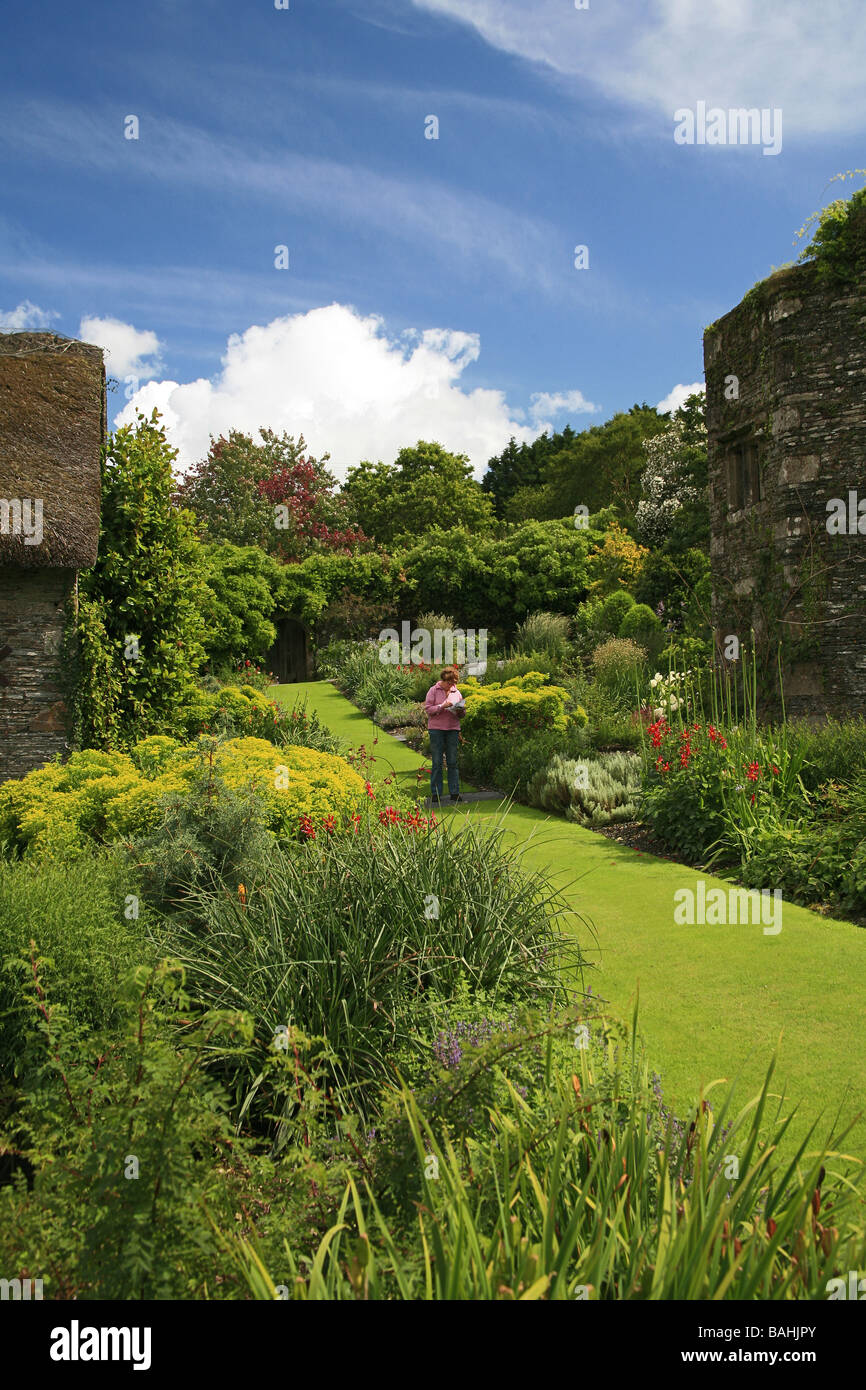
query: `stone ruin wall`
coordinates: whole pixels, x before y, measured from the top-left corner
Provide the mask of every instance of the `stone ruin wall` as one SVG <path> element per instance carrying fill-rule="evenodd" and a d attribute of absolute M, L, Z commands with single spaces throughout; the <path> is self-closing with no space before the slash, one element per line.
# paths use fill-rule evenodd
<path fill-rule="evenodd" d="M 68 750 L 66 693 L 63 687 L 62 651 L 65 628 L 75 590 L 76 572 L 59 568 L 27 569 L 1 568 L 0 573 L 0 770 L 0 782 L 23 775 Z"/>
<path fill-rule="evenodd" d="M 788 712 L 799 717 L 866 710 L 866 534 L 830 535 L 827 529 L 827 501 L 856 491 L 860 501 L 866 500 L 866 284 L 858 282 L 852 291 L 820 281 L 812 264 L 781 270 L 760 285 L 705 333 L 712 573 L 717 640 L 733 633 L 746 642 L 754 626 L 759 654 L 774 667 L 779 635 L 785 639 L 783 692 Z M 743 451 L 755 451 L 761 478 L 761 499 L 734 511 L 729 507 L 730 471 Z M 737 378 L 738 398 L 725 398 L 733 394 L 732 376 Z"/>

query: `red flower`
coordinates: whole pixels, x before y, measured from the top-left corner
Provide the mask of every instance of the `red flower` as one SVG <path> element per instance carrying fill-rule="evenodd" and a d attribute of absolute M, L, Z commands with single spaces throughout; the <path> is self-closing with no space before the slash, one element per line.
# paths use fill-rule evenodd
<path fill-rule="evenodd" d="M 772 772 L 774 776 L 780 775 L 780 771 L 776 765 L 772 765 Z"/>
<path fill-rule="evenodd" d="M 719 739 L 719 746 L 725 751 L 728 747 L 728 743 L 724 738 L 720 736 Z"/>
<path fill-rule="evenodd" d="M 365 791 L 367 796 L 371 799 L 375 799 L 375 793 L 369 781 L 365 781 Z"/>
<path fill-rule="evenodd" d="M 746 775 L 749 781 L 758 781 L 761 772 L 760 765 L 756 762 L 752 762 L 747 766 Z"/>
<path fill-rule="evenodd" d="M 329 834 L 333 834 L 335 827 L 335 815 L 332 813 L 323 818 L 323 827 L 327 830 Z"/>
<path fill-rule="evenodd" d="M 316 839 L 316 832 L 314 828 L 310 816 L 305 814 L 300 817 L 300 827 L 301 833 L 309 839 Z"/>

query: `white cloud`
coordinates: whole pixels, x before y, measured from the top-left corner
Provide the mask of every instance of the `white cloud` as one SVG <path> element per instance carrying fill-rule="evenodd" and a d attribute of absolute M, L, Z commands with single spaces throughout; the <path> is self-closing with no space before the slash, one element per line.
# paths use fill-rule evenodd
<path fill-rule="evenodd" d="M 121 380 L 130 375 L 136 377 L 151 377 L 161 369 L 160 353 L 161 345 L 156 334 L 149 330 L 138 330 L 129 324 L 113 318 L 100 318 L 91 316 L 82 318 L 79 333 L 81 340 L 105 348 L 105 365 L 108 374 Z"/>
<path fill-rule="evenodd" d="M 671 390 L 656 406 L 657 411 L 661 413 L 674 412 L 682 406 L 690 395 L 697 393 L 705 393 L 705 382 L 697 382 L 689 385 L 677 384 Z"/>
<path fill-rule="evenodd" d="M 548 415 L 556 416 L 565 413 L 594 413 L 600 410 L 600 406 L 587 401 L 580 390 L 576 389 L 565 393 L 534 393 L 531 398 L 530 414 L 533 420 L 542 420 Z"/>
<path fill-rule="evenodd" d="M 7 331 L 42 331 L 48 329 L 51 322 L 59 317 L 58 313 L 42 309 L 28 300 L 23 300 L 15 309 L 6 311 L 0 310 L 0 329 Z"/>
<path fill-rule="evenodd" d="M 580 12 L 567 0 L 415 0 L 415 7 L 472 25 L 489 44 L 545 67 L 566 78 L 581 77 L 609 97 L 666 117 L 673 131 L 673 111 L 704 99 L 714 106 L 782 107 L 786 128 L 797 129 L 802 136 L 860 134 L 866 114 L 866 85 L 861 78 L 866 40 L 866 9 L 861 0 L 835 0 L 831 6 L 809 0 L 787 0 L 783 7 L 756 0 L 607 0 Z"/>
<path fill-rule="evenodd" d="M 501 391 L 483 388 L 461 389 L 460 375 L 480 354 L 479 335 L 450 329 L 409 330 L 398 337 L 389 336 L 380 316 L 362 317 L 352 307 L 337 304 L 279 318 L 229 338 L 219 375 L 183 384 L 166 380 L 143 385 L 117 418 L 117 424 L 134 423 L 136 408 L 148 415 L 155 406 L 161 411 L 169 439 L 178 452 L 177 468 L 182 472 L 207 452 L 209 438 L 236 429 L 255 435 L 260 426 L 304 436 L 312 454 L 331 453 L 330 469 L 342 480 L 349 466 L 365 458 L 392 462 L 400 448 L 421 438 L 439 441 L 445 448 L 468 454 L 480 478 L 490 456 L 502 450 L 512 435 L 520 442 L 534 439 L 538 431 L 518 424 Z"/>

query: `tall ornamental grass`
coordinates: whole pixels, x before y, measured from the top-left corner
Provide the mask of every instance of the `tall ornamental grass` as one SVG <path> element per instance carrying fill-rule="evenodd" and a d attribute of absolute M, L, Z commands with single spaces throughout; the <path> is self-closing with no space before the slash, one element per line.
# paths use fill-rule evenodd
<path fill-rule="evenodd" d="M 404 1230 L 375 1175 L 351 1177 L 329 1229 L 317 1246 L 306 1251 L 287 1243 L 277 1273 L 266 1268 L 249 1243 L 233 1242 L 234 1263 L 255 1297 L 289 1297 L 299 1300 L 735 1300 L 827 1299 L 838 1280 L 866 1267 L 866 1218 L 862 1180 L 851 1180 L 856 1163 L 837 1149 L 809 1148 L 811 1133 L 788 1162 L 777 1155 L 790 1120 L 784 1098 L 771 1095 L 772 1064 L 760 1092 L 737 1112 L 728 1091 L 716 1116 L 707 1097 L 721 1082 L 703 1092 L 690 1118 L 681 1124 L 655 1103 L 649 1076 L 633 1048 L 613 1052 L 624 1099 L 610 1095 L 610 1074 L 601 1095 L 596 1052 L 576 1049 L 573 1067 L 556 1068 L 546 1047 L 547 1085 L 525 1101 L 516 1087 L 463 1142 L 426 1114 L 416 1095 L 404 1087 L 400 1098 L 417 1190 L 412 1228 Z"/>
<path fill-rule="evenodd" d="M 506 1001 L 562 1000 L 565 992 L 553 963 L 580 968 L 582 956 L 572 937 L 560 934 L 556 918 L 568 907 L 553 894 L 545 877 L 522 864 L 524 850 L 507 843 L 504 827 L 414 830 L 396 823 L 276 850 L 259 876 L 234 895 L 220 886 L 190 894 L 184 916 L 168 922 L 160 946 L 185 964 L 188 988 L 199 1006 L 246 1010 L 254 1019 L 261 1049 L 271 1048 L 281 1029 L 295 1027 L 325 1040 L 336 1058 L 333 1081 L 349 1110 L 370 1111 L 377 1087 L 394 1076 L 391 1060 L 397 1050 L 416 1047 L 432 1001 L 453 998 L 461 981 Z M 254 1103 L 259 1074 L 254 1064 L 232 1078 L 238 1095 Z"/>

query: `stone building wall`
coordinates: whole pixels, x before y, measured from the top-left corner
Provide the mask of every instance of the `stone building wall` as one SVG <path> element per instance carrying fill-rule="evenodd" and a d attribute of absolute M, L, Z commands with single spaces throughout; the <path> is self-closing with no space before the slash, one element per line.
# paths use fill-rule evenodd
<path fill-rule="evenodd" d="M 734 634 L 747 643 L 754 628 L 759 660 L 766 672 L 775 669 L 778 643 L 782 642 L 786 707 L 791 714 L 808 715 L 849 710 L 866 712 L 866 278 L 844 287 L 819 277 L 812 263 L 774 273 L 705 333 L 712 576 L 717 640 Z M 842 500 L 854 523 L 853 533 L 828 533 L 828 502 Z"/>
<path fill-rule="evenodd" d="M 62 649 L 66 618 L 75 593 L 75 571 L 57 568 L 20 569 L 2 566 L 0 572 L 0 782 L 23 775 L 68 749 Z"/>

